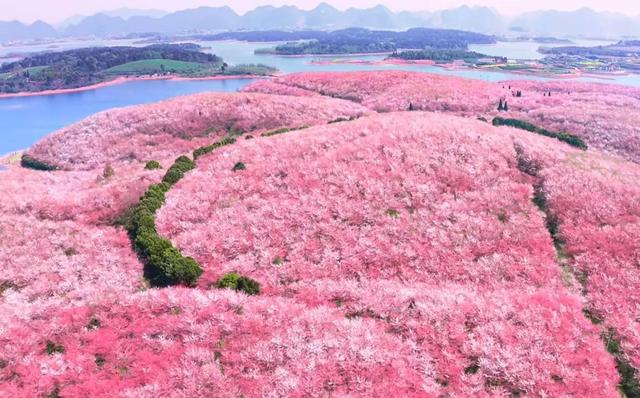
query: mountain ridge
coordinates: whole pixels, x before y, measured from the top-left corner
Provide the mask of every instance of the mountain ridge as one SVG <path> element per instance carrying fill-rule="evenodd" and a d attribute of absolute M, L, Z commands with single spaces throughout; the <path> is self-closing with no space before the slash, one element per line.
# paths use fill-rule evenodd
<path fill-rule="evenodd" d="M 640 36 L 640 18 L 607 12 L 598 12 L 585 7 L 572 11 L 543 10 L 524 13 L 510 19 L 492 8 L 466 5 L 434 12 L 394 12 L 382 5 L 362 9 L 350 8 L 342 11 L 326 3 L 322 3 L 310 10 L 304 10 L 294 6 L 260 6 L 243 14 L 239 14 L 229 7 L 201 7 L 181 10 L 165 14 L 159 10 L 149 10 L 121 9 L 101 12 L 88 16 L 74 16 L 56 26 L 40 21 L 30 24 L 14 21 L 0 22 L 0 42 L 74 36 L 87 36 L 108 37 L 147 33 L 172 34 L 217 32 L 229 30 L 294 29 L 312 28 L 329 30 L 350 27 L 361 27 L 377 29 L 398 29 L 416 27 L 426 27 L 460 29 L 481 33 L 502 34 L 513 31 L 534 35 L 553 35 L 567 37 L 584 36 L 588 37 L 603 36 L 614 38 Z"/>

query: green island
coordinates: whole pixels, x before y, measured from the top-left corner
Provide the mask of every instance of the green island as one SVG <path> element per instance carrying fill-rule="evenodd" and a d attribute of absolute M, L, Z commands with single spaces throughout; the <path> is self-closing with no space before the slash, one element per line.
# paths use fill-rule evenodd
<path fill-rule="evenodd" d="M 386 58 L 390 60 L 397 59 L 409 62 L 424 60 L 433 61 L 437 64 L 451 64 L 455 62 L 457 67 L 463 67 L 471 69 L 479 69 L 555 77 L 567 77 L 578 76 L 583 74 L 601 76 L 640 73 L 640 40 L 624 40 L 615 44 L 604 46 L 589 47 L 567 46 L 550 48 L 542 47 L 537 50 L 545 56 L 540 60 L 528 59 L 509 59 L 505 57 L 489 56 L 468 50 L 464 48 L 429 48 L 417 50 L 407 50 L 395 51 Z M 551 38 L 544 40 L 540 38 L 535 42 L 553 43 Z"/>
<path fill-rule="evenodd" d="M 404 31 L 393 31 L 371 30 L 363 28 L 349 28 L 330 32 L 305 31 L 303 35 L 296 36 L 281 34 L 282 39 L 298 39 L 270 48 L 259 49 L 254 52 L 258 54 L 293 55 L 316 55 L 390 53 L 403 49 L 411 48 L 466 49 L 469 44 L 490 44 L 496 42 L 493 38 L 484 34 L 455 30 L 442 29 L 414 28 Z M 243 34 L 232 35 L 228 34 L 223 38 L 234 38 L 255 39 L 260 36 L 258 32 L 253 35 L 243 32 Z M 269 32 L 269 38 L 280 37 L 274 32 Z"/>
<path fill-rule="evenodd" d="M 277 69 L 264 65 L 255 64 L 245 65 L 228 65 L 221 57 L 201 51 L 201 47 L 195 44 L 186 43 L 182 44 L 160 44 L 141 47 L 111 47 L 85 48 L 59 52 L 50 52 L 37 54 L 0 66 L 0 94 L 28 93 L 52 90 L 75 89 L 108 82 L 119 77 L 158 77 L 204 78 L 219 76 L 249 75 L 264 76 L 274 74 Z"/>

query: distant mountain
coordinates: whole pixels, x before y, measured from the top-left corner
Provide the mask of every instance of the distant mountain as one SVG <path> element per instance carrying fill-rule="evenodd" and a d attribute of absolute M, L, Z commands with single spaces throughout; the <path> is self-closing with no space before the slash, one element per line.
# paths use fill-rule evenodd
<path fill-rule="evenodd" d="M 67 27 L 64 31 L 64 35 L 77 36 L 114 36 L 135 33 L 145 33 L 150 32 L 168 34 L 201 32 L 206 31 L 215 31 L 235 29 L 240 25 L 240 17 L 229 7 L 202 7 L 175 12 L 158 18 L 146 16 L 133 16 L 127 19 L 119 16 L 112 16 L 102 13 L 85 18 L 80 23 Z"/>
<path fill-rule="evenodd" d="M 436 13 L 430 17 L 428 21 L 430 26 L 453 29 L 461 29 L 479 32 L 499 33 L 504 31 L 506 24 L 504 18 L 488 7 L 477 7 L 462 6 L 454 9 L 444 10 Z"/>
<path fill-rule="evenodd" d="M 145 17 L 160 18 L 170 13 L 162 10 L 144 9 L 131 9 L 126 7 L 108 11 L 100 13 L 112 17 L 118 17 L 126 20 L 135 17 Z M 55 25 L 58 29 L 64 29 L 72 25 L 77 25 L 90 16 L 84 15 L 74 15 L 62 21 Z"/>
<path fill-rule="evenodd" d="M 382 27 L 384 28 L 397 27 L 394 13 L 387 8 L 381 5 L 367 9 L 360 9 L 350 8 L 343 13 L 343 18 L 345 18 L 348 25 L 352 26 L 377 28 Z"/>
<path fill-rule="evenodd" d="M 341 11 L 324 2 L 311 10 L 305 11 L 292 6 L 275 7 L 271 6 L 261 6 L 241 16 L 228 7 L 203 7 L 175 12 L 160 17 L 144 16 L 130 16 L 131 10 L 98 14 L 85 18 L 81 21 L 64 29 L 64 34 L 75 36 L 112 36 L 151 32 L 167 34 L 223 31 L 230 30 L 239 30 L 300 29 L 304 28 L 327 29 L 337 29 L 349 27 L 360 27 L 380 29 L 392 29 L 425 26 L 426 20 L 409 12 L 394 13 L 384 6 L 378 6 L 367 9 L 359 9 L 351 8 L 345 11 Z"/>
<path fill-rule="evenodd" d="M 4 22 L 0 22 L 0 42 L 12 41 L 16 40 L 35 39 L 48 38 L 57 36 L 58 32 L 50 25 L 41 21 L 37 21 L 30 25 L 24 24 L 18 21 Z"/>
<path fill-rule="evenodd" d="M 341 12 L 327 3 L 320 3 L 317 7 L 305 13 L 305 25 L 312 28 L 318 28 L 322 27 L 329 28 L 336 28 L 340 26 L 339 20 L 341 16 Z"/>
<path fill-rule="evenodd" d="M 86 17 L 74 16 L 60 24 L 57 32 L 49 25 L 38 23 L 28 26 L 15 22 L 0 23 L 0 41 L 49 37 L 56 34 L 70 36 L 95 36 L 99 37 L 149 33 L 170 34 L 193 33 L 214 33 L 226 31 L 279 30 L 300 30 L 304 29 L 335 30 L 351 27 L 358 27 L 383 30 L 397 30 L 419 27 L 454 29 L 493 34 L 503 34 L 509 32 L 519 32 L 528 36 L 583 37 L 604 37 L 609 38 L 640 37 L 640 19 L 617 14 L 596 12 L 587 8 L 569 12 L 551 11 L 531 12 L 509 19 L 488 7 L 466 6 L 435 12 L 394 12 L 382 5 L 365 9 L 350 8 L 342 11 L 326 3 L 322 3 L 310 10 L 302 10 L 293 6 L 260 6 L 240 16 L 230 7 L 203 7 L 168 13 L 158 10 L 139 10 L 124 8 L 101 13 Z"/>
<path fill-rule="evenodd" d="M 305 24 L 305 17 L 304 12 L 297 8 L 292 6 L 275 7 L 271 6 L 262 6 L 246 13 L 242 18 L 242 25 L 248 29 L 259 29 L 263 30 L 280 28 L 284 26 L 291 28 L 302 28 Z"/>
<path fill-rule="evenodd" d="M 124 7 L 106 12 L 103 13 L 109 16 L 122 18 L 126 20 L 137 16 L 143 16 L 155 18 L 160 18 L 170 13 L 162 10 L 150 9 L 133 9 Z"/>
<path fill-rule="evenodd" d="M 582 8 L 575 11 L 542 11 L 526 13 L 513 20 L 510 25 L 524 32 L 537 35 L 573 36 L 612 38 L 619 38 L 625 36 L 640 36 L 640 20 L 620 14 L 597 12 L 588 8 Z"/>
<path fill-rule="evenodd" d="M 128 29 L 128 24 L 124 19 L 107 15 L 103 13 L 101 13 L 85 18 L 78 24 L 67 27 L 63 32 L 64 35 L 75 36 L 106 36 L 124 34 Z"/>

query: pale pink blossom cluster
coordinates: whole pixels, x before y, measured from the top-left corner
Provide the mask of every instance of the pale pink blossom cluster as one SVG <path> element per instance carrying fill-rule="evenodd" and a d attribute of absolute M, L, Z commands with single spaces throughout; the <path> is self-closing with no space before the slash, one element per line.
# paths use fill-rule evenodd
<path fill-rule="evenodd" d="M 506 281 L 539 285 L 558 282 L 559 271 L 554 261 L 550 239 L 540 216 L 531 202 L 532 188 L 516 168 L 510 136 L 495 135 L 493 126 L 463 119 L 424 113 L 405 113 L 313 128 L 274 137 L 243 141 L 201 159 L 196 170 L 169 192 L 165 206 L 159 210 L 156 224 L 184 253 L 197 259 L 205 268 L 202 284 L 212 283 L 225 273 L 235 270 L 253 275 L 263 283 L 266 292 L 283 292 L 289 281 L 310 280 L 338 275 L 346 277 L 406 278 L 424 281 L 441 280 L 503 285 Z M 245 163 L 246 171 L 233 171 L 236 162 Z"/>
<path fill-rule="evenodd" d="M 367 109 L 351 102 L 320 97 L 316 98 L 292 98 L 288 96 L 249 94 L 207 93 L 180 97 L 158 103 L 105 111 L 54 133 L 37 143 L 28 153 L 37 159 L 70 170 L 82 170 L 104 167 L 108 164 L 145 162 L 149 160 L 172 159 L 201 146 L 209 144 L 216 139 L 231 132 L 242 132 L 311 125 L 340 118 L 358 117 L 368 113 Z"/>
<path fill-rule="evenodd" d="M 477 80 L 470 80 L 431 74 L 396 71 L 372 72 L 301 73 L 288 75 L 274 79 L 273 83 L 261 82 L 247 86 L 244 90 L 248 92 L 287 93 L 281 86 L 290 86 L 304 91 L 290 91 L 288 95 L 308 95 L 309 91 L 332 97 L 354 101 L 379 112 L 400 111 L 408 110 L 410 106 L 416 110 L 451 112 L 462 115 L 474 115 L 487 112 L 497 107 L 499 98 L 504 94 L 504 90 L 497 85 Z"/>
<path fill-rule="evenodd" d="M 334 97 L 352 100 L 377 111 L 402 111 L 410 109 L 452 113 L 465 116 L 482 117 L 489 120 L 496 116 L 525 120 L 548 130 L 573 134 L 585 139 L 590 146 L 623 156 L 640 164 L 640 111 L 640 89 L 615 85 L 558 81 L 549 82 L 529 81 L 512 81 L 492 83 L 433 74 L 395 71 L 377 71 L 373 72 L 332 73 L 302 73 L 283 76 L 271 82 L 260 82 L 244 88 L 247 92 L 285 93 L 291 95 L 309 95 L 308 91 Z M 498 105 L 501 98 L 508 103 L 508 112 L 498 112 Z M 282 86 L 290 86 L 293 91 L 287 92 Z"/>
<path fill-rule="evenodd" d="M 6 396 L 36 396 L 59 387 L 61 396 L 77 397 L 118 395 L 127 397 L 244 396 L 396 396 L 422 397 L 455 396 L 502 396 L 519 393 L 540 396 L 615 396 L 616 373 L 592 326 L 585 325 L 576 298 L 553 290 L 486 292 L 455 285 L 447 286 L 412 285 L 388 281 L 366 282 L 329 280 L 298 287 L 297 297 L 250 297 L 227 291 L 208 291 L 177 288 L 147 291 L 91 306 L 66 309 L 52 308 L 42 317 L 28 318 L 11 323 L 7 330 L 14 339 L 3 339 L 0 352 L 20 358 L 8 367 L 21 377 L 8 378 L 2 389 Z M 65 348 L 63 352 L 45 353 L 47 341 Z"/>
<path fill-rule="evenodd" d="M 550 167 L 543 172 L 551 209 L 559 217 L 561 237 L 566 241 L 566 249 L 573 259 L 570 263 L 576 272 L 583 280 L 585 294 L 588 300 L 588 307 L 594 315 L 618 333 L 625 353 L 636 368 L 640 369 L 640 189 L 640 166 L 611 157 L 591 154 L 587 156 L 575 155 L 567 161 Z"/>
<path fill-rule="evenodd" d="M 320 96 L 320 94 L 313 91 L 311 91 L 291 85 L 278 83 L 273 79 L 262 79 L 251 84 L 249 88 L 244 91 L 249 92 L 276 94 L 281 95 L 302 96 Z"/>
<path fill-rule="evenodd" d="M 519 81 L 501 83 L 508 89 L 522 92 L 522 97 L 508 97 L 509 111 L 502 115 L 528 121 L 552 131 L 565 132 L 577 135 L 587 141 L 592 147 L 623 156 L 640 164 L 640 111 L 640 89 L 616 85 L 594 84 L 571 82 L 539 82 Z"/>
<path fill-rule="evenodd" d="M 198 167 L 169 192 L 166 205 L 159 211 L 157 223 L 160 232 L 171 239 L 184 254 L 195 257 L 205 270 L 198 287 L 206 289 L 225 273 L 235 271 L 260 281 L 265 296 L 290 298 L 313 308 L 332 305 L 347 319 L 374 321 L 377 328 L 398 336 L 413 347 L 413 354 L 396 356 L 401 361 L 428 361 L 429 384 L 437 396 L 448 393 L 457 396 L 515 394 L 605 396 L 614 394 L 618 376 L 599 336 L 599 331 L 583 315 L 581 298 L 576 289 L 566 289 L 542 215 L 532 203 L 532 181 L 518 170 L 513 138 L 525 134 L 455 117 L 416 112 L 389 114 L 237 143 L 199 159 Z M 233 171 L 236 162 L 243 162 L 247 169 Z"/>
<path fill-rule="evenodd" d="M 39 172 L 14 166 L 0 175 L 1 181 L 0 191 L 3 198 L 0 202 L 0 213 L 5 214 L 32 215 L 44 220 L 61 221 L 71 220 L 91 224 L 100 224 L 111 223 L 129 207 L 137 202 L 148 186 L 159 181 L 167 168 L 173 162 L 173 158 L 161 162 L 165 168 L 157 170 L 145 170 L 143 165 L 116 164 L 112 166 L 113 175 L 105 179 L 103 169 L 83 171 L 53 172 Z"/>
<path fill-rule="evenodd" d="M 40 172 L 9 165 L 0 175 L 0 398 L 25 396 L 98 397 L 304 397 L 349 396 L 468 397 L 472 396 L 617 397 L 618 372 L 600 337 L 602 326 L 593 324 L 581 313 L 585 307 L 602 316 L 605 327 L 615 327 L 632 364 L 639 366 L 638 309 L 638 187 L 639 167 L 622 159 L 575 150 L 552 139 L 455 116 L 422 112 L 401 112 L 375 115 L 367 108 L 404 111 L 399 84 L 415 99 L 414 107 L 475 116 L 488 110 L 495 85 L 480 83 L 468 90 L 487 90 L 477 103 L 463 100 L 464 83 L 447 94 L 447 78 L 428 78 L 392 71 L 385 74 L 314 75 L 307 81 L 299 75 L 253 86 L 289 95 L 245 94 L 203 94 L 135 108 L 105 112 L 46 138 L 29 152 L 37 158 L 63 166 L 68 171 Z M 193 256 L 205 270 L 196 288 L 149 289 L 143 279 L 143 268 L 125 231 L 113 223 L 153 183 L 158 182 L 175 157 L 236 128 L 253 135 L 198 158 L 195 167 L 167 193 L 166 204 L 157 212 L 157 229 L 187 256 Z M 550 211 L 558 217 L 571 273 L 561 269 L 543 214 L 532 202 L 533 185 L 543 180 Z M 231 270 L 258 281 L 262 288 L 259 297 L 215 288 L 216 280 Z M 317 126 L 261 138 L 263 131 L 309 124 Z M 536 164 L 537 177 L 522 173 L 522 155 Z M 163 170 L 145 170 L 143 161 L 160 160 Z M 586 270 L 586 291 L 576 280 Z M 103 176 L 104 164 L 111 164 L 114 175 Z M 364 105 L 317 95 L 356 99 Z M 359 120 L 325 123 L 362 116 Z"/>

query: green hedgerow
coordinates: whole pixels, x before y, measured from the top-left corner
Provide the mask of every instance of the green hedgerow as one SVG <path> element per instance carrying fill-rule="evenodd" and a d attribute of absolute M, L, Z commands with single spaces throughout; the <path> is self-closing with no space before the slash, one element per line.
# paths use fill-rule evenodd
<path fill-rule="evenodd" d="M 193 155 L 194 161 L 199 157 L 212 152 L 214 150 L 223 146 L 229 145 L 235 143 L 236 139 L 233 137 L 226 137 L 210 145 L 201 147 L 194 150 Z"/>
<path fill-rule="evenodd" d="M 539 134 L 545 136 L 557 139 L 570 145 L 578 148 L 584 150 L 588 149 L 587 144 L 580 138 L 574 135 L 563 132 L 553 132 L 536 126 L 528 122 L 516 119 L 511 119 L 499 117 L 495 117 L 491 123 L 495 126 L 507 126 L 516 128 Z"/>

